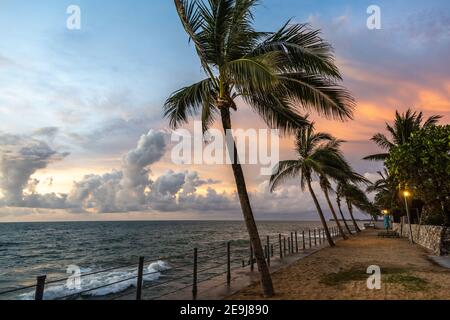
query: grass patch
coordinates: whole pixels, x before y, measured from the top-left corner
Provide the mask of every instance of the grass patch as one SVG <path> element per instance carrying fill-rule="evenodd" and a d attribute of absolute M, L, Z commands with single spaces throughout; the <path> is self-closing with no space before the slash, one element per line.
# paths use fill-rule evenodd
<path fill-rule="evenodd" d="M 332 273 L 322 276 L 320 283 L 330 286 L 340 286 L 348 282 L 355 281 L 363 281 L 367 279 L 368 278 L 368 274 L 366 274 L 365 270 L 362 270 L 358 268 L 359 269 L 353 269 L 345 271 L 341 271 L 337 273 Z"/>
<path fill-rule="evenodd" d="M 410 274 L 408 270 L 403 268 L 382 268 L 382 282 L 386 283 L 402 285 L 405 289 L 413 291 L 420 291 L 427 290 L 428 284 L 426 280 Z M 366 273 L 366 269 L 360 267 L 324 275 L 320 280 L 320 283 L 330 286 L 340 287 L 347 283 L 351 282 L 366 281 L 370 275 Z"/>
<path fill-rule="evenodd" d="M 398 284 L 403 285 L 405 289 L 412 291 L 423 291 L 428 289 L 428 281 L 425 280 L 416 276 L 411 275 L 407 274 L 392 274 L 384 277 L 383 281 L 387 282 L 385 283 Z"/>

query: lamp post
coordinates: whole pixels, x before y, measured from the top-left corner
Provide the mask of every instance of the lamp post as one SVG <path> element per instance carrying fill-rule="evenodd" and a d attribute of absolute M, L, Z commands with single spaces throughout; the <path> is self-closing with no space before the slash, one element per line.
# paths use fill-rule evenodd
<path fill-rule="evenodd" d="M 408 205 L 408 201 L 407 198 L 411 196 L 411 193 L 409 191 L 405 190 L 403 193 L 404 198 L 405 202 L 405 206 L 407 214 L 409 229 L 409 236 L 411 244 L 414 244 L 413 236 L 412 231 L 411 220 L 410 213 Z"/>

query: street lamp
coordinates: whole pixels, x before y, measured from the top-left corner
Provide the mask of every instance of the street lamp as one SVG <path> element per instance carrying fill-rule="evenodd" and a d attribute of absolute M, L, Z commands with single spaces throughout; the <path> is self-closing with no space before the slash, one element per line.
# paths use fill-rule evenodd
<path fill-rule="evenodd" d="M 405 202 L 405 206 L 407 214 L 409 229 L 409 236 L 411 244 L 414 244 L 413 236 L 412 231 L 411 220 L 410 213 L 408 205 L 408 200 L 407 200 L 411 195 L 412 194 L 408 191 L 406 189 L 403 193 L 404 198 Z"/>

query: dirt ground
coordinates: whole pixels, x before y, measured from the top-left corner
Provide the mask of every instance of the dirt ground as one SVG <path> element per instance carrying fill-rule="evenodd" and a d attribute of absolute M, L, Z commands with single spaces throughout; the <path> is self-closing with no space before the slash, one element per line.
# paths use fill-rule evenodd
<path fill-rule="evenodd" d="M 277 295 L 272 299 L 287 300 L 341 300 L 345 299 L 360 300 L 379 300 L 386 299 L 390 300 L 417 299 L 450 299 L 450 269 L 442 268 L 428 259 L 429 253 L 423 248 L 417 245 L 411 245 L 407 239 L 385 239 L 377 237 L 378 230 L 366 230 L 346 241 L 339 241 L 334 249 L 328 247 L 273 274 L 273 281 Z M 231 300 L 246 300 L 263 299 L 259 284 L 255 284 L 230 297 Z M 367 268 L 372 265 L 378 265 L 381 269 L 381 290 L 370 290 L 367 286 L 367 280 L 370 276 L 367 272 Z"/>

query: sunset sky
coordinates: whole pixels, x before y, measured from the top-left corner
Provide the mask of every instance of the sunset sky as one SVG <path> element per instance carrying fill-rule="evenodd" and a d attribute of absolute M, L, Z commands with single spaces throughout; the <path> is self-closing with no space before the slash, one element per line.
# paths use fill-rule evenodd
<path fill-rule="evenodd" d="M 0 0 L 0 221 L 110 220 L 143 219 L 240 219 L 240 210 L 235 197 L 231 169 L 226 166 L 175 166 L 170 159 L 171 147 L 167 121 L 162 118 L 162 107 L 165 100 L 173 91 L 202 79 L 203 75 L 196 55 L 181 26 L 172 1 L 164 0 L 98 1 L 86 0 Z M 372 135 L 383 130 L 386 121 L 392 121 L 395 110 L 404 111 L 409 107 L 429 115 L 443 114 L 442 123 L 450 123 L 450 3 L 446 0 L 415 1 L 411 0 L 370 1 L 264 0 L 255 13 L 257 30 L 274 31 L 291 18 L 293 22 L 308 22 L 332 44 L 347 87 L 358 101 L 354 121 L 342 123 L 321 119 L 313 114 L 317 127 L 347 141 L 344 147 L 345 154 L 357 171 L 373 180 L 382 165 L 360 160 L 365 156 L 378 150 L 369 140 Z M 309 194 L 301 192 L 295 180 L 274 194 L 267 192 L 267 176 L 260 176 L 257 166 L 244 166 L 256 217 L 260 219 L 315 219 L 316 215 Z M 236 128 L 265 128 L 265 124 L 241 104 L 232 118 Z M 66 29 L 67 7 L 73 3 L 81 8 L 81 30 Z M 366 25 L 368 6 L 373 4 L 381 8 L 382 30 L 369 30 Z M 281 159 L 294 158 L 292 138 L 286 137 L 281 142 Z"/>

